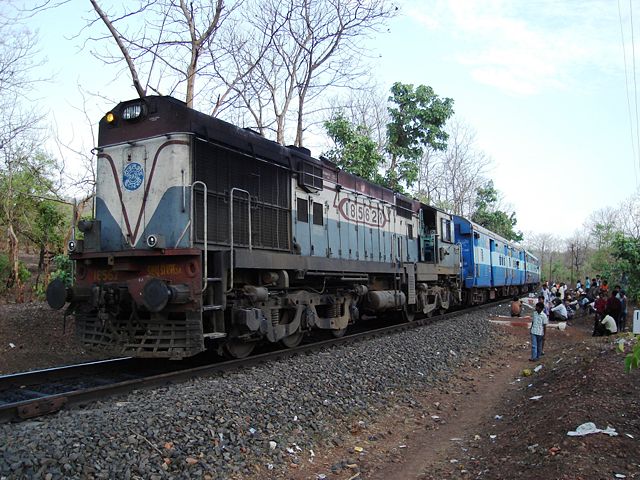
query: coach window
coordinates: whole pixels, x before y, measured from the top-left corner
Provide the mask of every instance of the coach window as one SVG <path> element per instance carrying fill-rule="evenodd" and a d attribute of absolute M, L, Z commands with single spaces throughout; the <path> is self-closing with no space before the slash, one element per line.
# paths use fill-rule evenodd
<path fill-rule="evenodd" d="M 407 231 L 408 237 L 409 239 L 413 239 L 413 226 L 412 224 L 408 224 L 407 227 Z"/>
<path fill-rule="evenodd" d="M 319 203 L 314 202 L 313 205 L 313 224 L 316 225 L 322 226 L 324 224 L 323 219 L 323 205 Z"/>
<path fill-rule="evenodd" d="M 297 218 L 298 222 L 308 223 L 309 210 L 308 205 L 308 201 L 301 198 L 297 198 Z"/>

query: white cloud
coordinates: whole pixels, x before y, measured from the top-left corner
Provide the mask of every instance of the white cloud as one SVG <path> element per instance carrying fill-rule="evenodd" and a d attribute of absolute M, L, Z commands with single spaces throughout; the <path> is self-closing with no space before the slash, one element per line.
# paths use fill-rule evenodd
<path fill-rule="evenodd" d="M 494 86 L 509 93 L 519 95 L 533 95 L 548 89 L 561 90 L 580 86 L 577 77 L 586 69 L 595 68 L 604 72 L 619 69 L 621 64 L 620 26 L 616 4 L 605 0 L 581 1 L 577 3 L 569 3 L 552 1 L 518 2 L 502 0 L 469 1 L 449 0 L 435 0 L 414 5 L 410 12 L 411 18 L 431 30 L 447 31 L 461 46 L 453 58 L 468 68 L 470 76 L 480 83 Z"/>

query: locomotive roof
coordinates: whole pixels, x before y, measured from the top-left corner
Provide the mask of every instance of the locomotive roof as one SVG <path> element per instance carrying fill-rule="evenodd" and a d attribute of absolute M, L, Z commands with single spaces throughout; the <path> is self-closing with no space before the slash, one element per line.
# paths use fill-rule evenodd
<path fill-rule="evenodd" d="M 322 167 L 324 179 L 367 196 L 380 199 L 398 205 L 398 199 L 405 204 L 405 208 L 417 212 L 421 207 L 421 202 L 342 170 L 333 163 L 323 158 L 319 160 L 311 156 L 308 149 L 291 146 L 285 146 L 270 140 L 251 130 L 241 128 L 222 120 L 187 107 L 184 102 L 168 96 L 147 96 L 147 97 L 121 102 L 111 112 L 115 119 L 110 123 L 105 115 L 99 122 L 98 148 L 145 139 L 150 137 L 172 133 L 190 133 L 207 140 L 246 152 L 296 171 L 300 170 L 302 161 Z M 123 114 L 126 108 L 136 105 L 143 105 L 142 114 L 133 120 L 126 120 Z"/>
<path fill-rule="evenodd" d="M 149 96 L 119 103 L 110 113 L 114 114 L 116 120 L 110 124 L 105 117 L 101 119 L 99 125 L 98 148 L 110 145 L 134 141 L 170 133 L 190 133 L 207 140 L 252 153 L 257 156 L 265 158 L 290 168 L 295 166 L 294 159 L 303 159 L 319 165 L 319 160 L 314 159 L 303 150 L 288 148 L 265 138 L 252 130 L 240 128 L 229 123 L 187 107 L 184 102 L 168 96 Z M 143 114 L 133 120 L 123 119 L 123 113 L 127 107 L 137 104 L 143 104 Z"/>

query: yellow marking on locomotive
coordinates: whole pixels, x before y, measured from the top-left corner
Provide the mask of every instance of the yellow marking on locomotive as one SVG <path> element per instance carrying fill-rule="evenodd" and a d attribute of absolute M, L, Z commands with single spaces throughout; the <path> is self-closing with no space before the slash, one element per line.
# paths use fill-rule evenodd
<path fill-rule="evenodd" d="M 179 275 L 183 273 L 182 266 L 175 264 L 161 264 L 157 265 L 151 265 L 147 267 L 147 274 L 155 276 L 164 276 Z"/>
<path fill-rule="evenodd" d="M 99 282 L 103 282 L 118 281 L 118 272 L 111 270 L 93 270 L 92 273 L 93 281 Z"/>

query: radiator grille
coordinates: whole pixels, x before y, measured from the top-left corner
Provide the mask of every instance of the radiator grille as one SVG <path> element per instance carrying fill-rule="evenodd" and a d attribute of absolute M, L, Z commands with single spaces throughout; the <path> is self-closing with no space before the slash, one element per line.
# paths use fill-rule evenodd
<path fill-rule="evenodd" d="M 203 181 L 207 185 L 208 193 L 208 244 L 229 244 L 230 240 L 229 230 L 230 192 L 233 187 L 251 192 L 251 223 L 252 243 L 253 247 L 283 250 L 290 250 L 290 224 L 291 220 L 290 199 L 290 173 L 281 167 L 258 160 L 250 155 L 198 140 L 195 146 L 195 180 Z M 236 191 L 233 202 L 234 245 L 249 246 L 249 231 L 247 195 Z M 195 241 L 200 243 L 204 241 L 203 188 L 195 188 Z"/>

